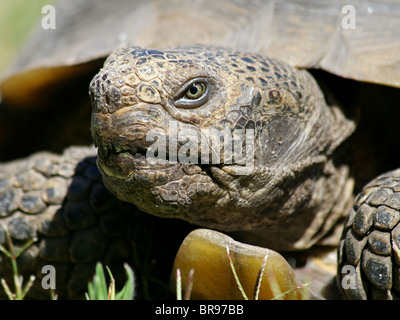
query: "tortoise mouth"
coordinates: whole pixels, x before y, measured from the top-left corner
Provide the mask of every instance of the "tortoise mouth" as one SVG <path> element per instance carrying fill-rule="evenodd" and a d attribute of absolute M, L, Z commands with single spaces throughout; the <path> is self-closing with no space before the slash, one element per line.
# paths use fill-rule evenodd
<path fill-rule="evenodd" d="M 241 164 L 235 163 L 225 163 L 224 159 L 217 158 L 216 163 L 203 162 L 203 155 L 199 149 L 193 157 L 187 157 L 182 160 L 178 151 L 182 145 L 174 145 L 171 153 L 169 142 L 161 148 L 163 152 L 153 147 L 153 144 L 146 139 L 146 135 L 147 131 L 142 126 L 140 134 L 137 131 L 134 141 L 120 137 L 114 137 L 113 141 L 106 144 L 104 140 L 98 140 L 98 162 L 99 166 L 106 176 L 121 179 L 135 184 L 136 186 L 150 188 L 154 186 L 158 186 L 181 179 L 184 176 L 199 174 L 210 177 L 215 183 L 223 185 L 224 179 L 228 176 L 252 175 L 255 163 L 245 163 Z M 207 149 L 206 156 L 212 156 L 213 149 Z M 167 135 L 165 141 L 169 141 Z"/>
<path fill-rule="evenodd" d="M 99 148 L 97 164 L 105 179 L 109 178 L 126 181 L 136 189 L 147 188 L 164 185 L 170 182 L 182 179 L 182 177 L 196 174 L 209 175 L 210 171 L 202 166 L 194 164 L 177 162 L 165 160 L 156 163 L 155 159 L 149 157 L 148 148 L 143 147 L 140 143 L 136 145 L 132 145 L 128 148 L 113 147 L 105 149 Z"/>
<path fill-rule="evenodd" d="M 115 148 L 99 151 L 98 163 L 102 170 L 109 176 L 116 177 L 122 179 L 129 179 L 133 175 L 139 171 L 147 171 L 164 170 L 173 167 L 174 164 L 165 163 L 161 164 L 149 164 L 147 157 L 147 150 L 141 147 L 123 148 Z"/>

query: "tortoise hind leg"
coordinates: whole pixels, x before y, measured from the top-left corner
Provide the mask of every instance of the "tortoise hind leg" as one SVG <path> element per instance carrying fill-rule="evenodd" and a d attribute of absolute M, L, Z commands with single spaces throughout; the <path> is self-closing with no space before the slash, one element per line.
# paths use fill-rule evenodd
<path fill-rule="evenodd" d="M 357 197 L 346 221 L 339 248 L 337 280 L 343 294 L 347 299 L 400 299 L 400 212 L 400 169 L 381 175 L 366 185 L 362 191 Z"/>

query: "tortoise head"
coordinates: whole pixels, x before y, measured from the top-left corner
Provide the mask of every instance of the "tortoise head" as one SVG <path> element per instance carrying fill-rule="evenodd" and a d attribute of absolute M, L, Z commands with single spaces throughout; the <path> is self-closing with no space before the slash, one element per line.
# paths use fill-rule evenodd
<path fill-rule="evenodd" d="M 90 83 L 90 93 L 92 100 L 92 135 L 98 150 L 98 164 L 105 184 L 118 198 L 135 204 L 143 211 L 165 217 L 178 217 L 200 225 L 226 230 L 246 230 L 261 225 L 273 225 L 297 211 L 317 207 L 323 199 L 313 199 L 311 186 L 327 174 L 325 168 L 334 150 L 352 130 L 352 124 L 337 110 L 328 107 L 316 83 L 308 73 L 272 59 L 253 54 L 240 53 L 220 48 L 195 46 L 163 50 L 148 50 L 135 47 L 117 50 L 109 56 L 103 67 Z M 286 185 L 290 192 L 283 192 Z"/>

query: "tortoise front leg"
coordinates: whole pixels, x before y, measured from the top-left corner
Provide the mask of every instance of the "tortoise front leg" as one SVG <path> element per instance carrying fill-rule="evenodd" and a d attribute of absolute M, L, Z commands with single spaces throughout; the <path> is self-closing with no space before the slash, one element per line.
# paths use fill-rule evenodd
<path fill-rule="evenodd" d="M 358 195 L 347 219 L 339 246 L 337 280 L 344 296 L 349 299 L 400 299 L 400 293 L 400 213 L 400 169 L 381 175 L 366 185 L 360 194 Z"/>

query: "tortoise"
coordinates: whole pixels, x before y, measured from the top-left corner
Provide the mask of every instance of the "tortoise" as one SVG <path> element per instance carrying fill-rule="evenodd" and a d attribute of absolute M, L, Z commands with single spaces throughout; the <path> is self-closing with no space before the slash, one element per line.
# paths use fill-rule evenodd
<path fill-rule="evenodd" d="M 338 246 L 338 286 L 346 299 L 396 299 L 400 290 L 398 249 L 399 243 L 399 171 L 391 171 L 398 163 L 396 124 L 388 118 L 395 118 L 400 76 L 397 6 L 375 2 L 346 6 L 348 2 L 270 1 L 134 1 L 120 0 L 116 2 L 81 0 L 56 4 L 57 26 L 55 30 L 38 29 L 4 78 L 1 86 L 2 140 L 0 144 L 2 165 L 0 171 L 0 243 L 4 245 L 11 240 L 17 247 L 33 238 L 38 238 L 18 259 L 20 273 L 40 275 L 41 265 L 52 264 L 57 268 L 57 292 L 62 297 L 77 297 L 81 295 L 97 261 L 102 261 L 123 278 L 122 266 L 125 261 L 135 264 L 135 250 L 148 240 L 146 225 L 155 225 L 154 245 L 169 256 L 193 225 L 225 231 L 242 241 L 284 251 L 298 251 L 320 246 Z M 197 150 L 191 162 L 159 159 L 161 155 L 170 157 L 183 147 L 183 158 L 188 155 L 187 137 L 213 136 L 207 129 L 233 132 L 232 141 L 238 141 L 252 165 L 246 166 L 235 157 L 225 163 L 221 151 L 215 162 L 209 163 L 218 150 L 206 139 L 207 150 Z M 347 9 L 356 11 L 356 29 L 349 29 L 342 23 Z M 353 270 L 354 286 L 343 288 L 344 270 Z M 40 282 L 36 281 L 29 294 L 33 298 L 45 297 Z M 11 278 L 10 266 L 3 255 L 0 261 L 1 274 Z M 186 139 L 174 144 L 171 128 L 179 129 Z M 154 150 L 154 141 L 167 141 L 167 151 Z M 253 133 L 253 139 L 244 142 L 239 131 Z M 370 129 L 379 124 L 385 124 L 381 131 Z M 173 219 L 157 219 L 142 212 Z M 160 140 L 149 140 L 149 131 Z M 373 177 L 386 172 L 363 187 Z M 151 163 L 149 154 L 157 158 Z M 89 147 L 93 140 L 97 148 Z"/>

